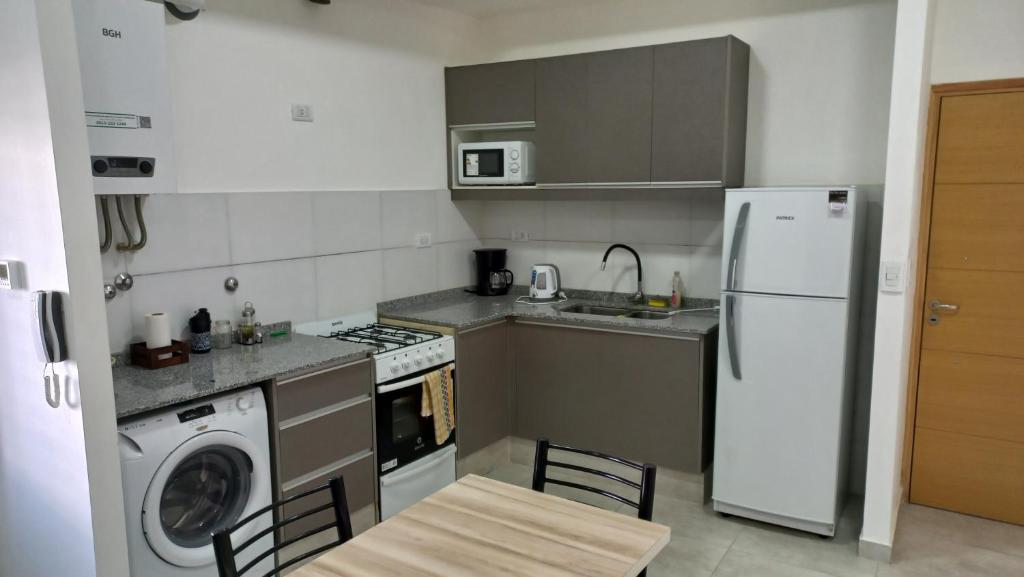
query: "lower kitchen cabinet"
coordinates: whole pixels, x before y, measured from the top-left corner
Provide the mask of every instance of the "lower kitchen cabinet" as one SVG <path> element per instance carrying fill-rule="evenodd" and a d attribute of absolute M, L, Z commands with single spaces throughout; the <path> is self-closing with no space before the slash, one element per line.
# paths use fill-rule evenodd
<path fill-rule="evenodd" d="M 704 369 L 715 349 L 716 335 L 687 338 L 638 334 L 517 321 L 512 324 L 511 336 L 515 397 L 514 435 L 533 440 L 544 436 L 554 442 L 592 449 L 685 472 L 699 473 L 711 462 L 714 376 Z"/>
<path fill-rule="evenodd" d="M 271 389 L 272 424 L 271 431 L 275 479 L 274 499 L 279 500 L 322 485 L 339 474 L 344 476 L 350 512 L 354 513 L 375 503 L 375 479 L 372 393 L 374 380 L 372 359 L 357 362 L 279 381 Z M 331 521 L 332 512 L 326 511 L 288 526 L 277 538 L 284 540 Z M 277 512 L 279 520 L 329 501 L 329 492 L 322 493 L 297 501 Z"/>
<path fill-rule="evenodd" d="M 460 455 L 467 456 L 509 436 L 511 431 L 511 380 L 508 345 L 508 322 L 503 320 L 496 323 L 461 331 L 456 336 L 456 414 L 457 418 L 456 441 Z"/>

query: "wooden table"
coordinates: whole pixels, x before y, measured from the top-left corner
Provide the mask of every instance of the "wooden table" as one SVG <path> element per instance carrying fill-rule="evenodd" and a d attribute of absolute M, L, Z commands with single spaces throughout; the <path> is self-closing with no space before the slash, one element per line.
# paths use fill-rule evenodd
<path fill-rule="evenodd" d="M 533 577 L 635 577 L 670 540 L 669 527 L 484 478 L 471 474 L 291 573 L 289 577 L 396 577 L 403 576 L 470 577 L 512 576 Z"/>

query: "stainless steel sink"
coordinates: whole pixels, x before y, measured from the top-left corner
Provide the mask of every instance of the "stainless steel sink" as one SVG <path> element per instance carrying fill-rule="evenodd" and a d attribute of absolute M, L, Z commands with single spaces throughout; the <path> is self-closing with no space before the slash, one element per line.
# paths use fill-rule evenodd
<path fill-rule="evenodd" d="M 559 309 L 561 312 L 568 313 L 607 316 L 620 316 L 628 312 L 628 309 L 584 304 L 575 304 Z"/>
<path fill-rule="evenodd" d="M 671 313 L 652 311 L 642 310 L 640 311 L 634 311 L 624 316 L 627 318 L 649 320 L 664 320 L 669 319 L 674 315 Z"/>

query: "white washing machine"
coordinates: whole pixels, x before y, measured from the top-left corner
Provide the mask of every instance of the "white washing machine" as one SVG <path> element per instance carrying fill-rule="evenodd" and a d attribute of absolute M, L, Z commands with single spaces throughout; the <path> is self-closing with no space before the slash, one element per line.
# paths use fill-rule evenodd
<path fill-rule="evenodd" d="M 271 472 L 269 462 L 268 418 L 263 394 L 259 388 L 249 388 L 171 408 L 159 413 L 121 422 L 118 427 L 126 510 L 131 573 L 135 577 L 217 577 L 211 534 L 236 522 L 271 503 Z M 273 523 L 269 512 L 232 535 L 236 546 Z M 245 576 L 262 576 L 275 567 L 272 554 Z M 244 552 L 263 552 L 273 546 L 273 534 L 268 534 Z M 242 554 L 239 564 L 249 561 L 249 555 Z"/>

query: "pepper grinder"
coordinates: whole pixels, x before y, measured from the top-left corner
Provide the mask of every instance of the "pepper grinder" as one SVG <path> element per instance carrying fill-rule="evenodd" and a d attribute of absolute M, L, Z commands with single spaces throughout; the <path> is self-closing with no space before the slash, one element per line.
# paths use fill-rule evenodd
<path fill-rule="evenodd" d="M 190 318 L 189 323 L 191 335 L 191 352 L 198 354 L 204 354 L 210 352 L 212 347 L 211 336 L 211 318 L 207 308 L 201 308 Z"/>
<path fill-rule="evenodd" d="M 240 325 L 239 326 L 239 342 L 243 345 L 252 345 L 256 343 L 255 316 L 255 310 L 252 301 L 246 301 L 243 306 Z"/>

